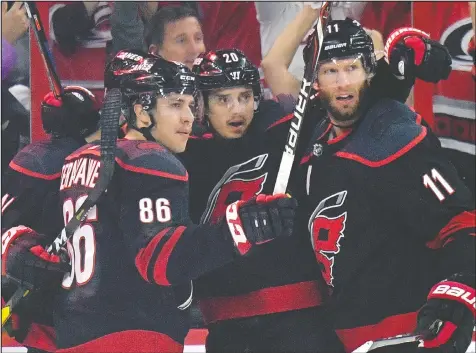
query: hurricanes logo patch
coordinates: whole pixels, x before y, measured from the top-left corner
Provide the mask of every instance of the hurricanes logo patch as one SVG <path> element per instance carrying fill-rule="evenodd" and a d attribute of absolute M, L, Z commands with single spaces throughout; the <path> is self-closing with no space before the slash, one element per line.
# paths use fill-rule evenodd
<path fill-rule="evenodd" d="M 456 22 L 447 28 L 443 33 L 439 42 L 444 45 L 448 50 L 452 58 L 452 68 L 461 71 L 471 71 L 473 61 L 468 52 L 469 44 L 471 39 L 474 34 L 470 17 L 468 17 Z"/>

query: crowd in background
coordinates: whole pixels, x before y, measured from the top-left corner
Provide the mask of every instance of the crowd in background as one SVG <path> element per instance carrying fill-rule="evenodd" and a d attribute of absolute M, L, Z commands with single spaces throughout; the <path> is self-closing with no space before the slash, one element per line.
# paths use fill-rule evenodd
<path fill-rule="evenodd" d="M 84 55 L 83 48 L 94 48 L 104 51 L 104 55 L 95 55 L 87 61 L 97 63 L 98 72 L 102 72 L 106 60 L 123 48 L 142 49 L 160 53 L 159 49 L 151 41 L 151 37 L 158 33 L 146 33 L 152 21 L 159 33 L 162 21 L 173 23 L 167 30 L 181 35 L 172 38 L 173 42 L 163 46 L 169 48 L 166 57 L 187 57 L 189 67 L 198 54 L 208 49 L 238 48 L 259 67 L 266 99 L 273 96 L 273 78 L 271 73 L 280 63 L 277 55 L 266 57 L 280 34 L 302 11 L 304 4 L 319 7 L 321 2 L 169 2 L 165 1 L 127 2 L 114 2 L 88 1 L 84 2 L 51 2 L 48 21 L 51 43 L 55 48 L 56 59 L 61 63 L 61 57 L 68 58 L 67 64 L 74 67 L 78 61 L 76 70 L 85 71 L 79 63 Z M 439 27 L 429 34 L 448 46 L 453 57 L 453 72 L 446 85 L 453 87 L 456 79 L 461 92 L 467 92 L 473 95 L 472 99 L 448 101 L 444 81 L 433 90 L 433 117 L 424 117 L 435 122 L 434 129 L 442 139 L 443 147 L 464 152 L 474 160 L 474 125 L 475 119 L 474 104 L 474 80 L 460 79 L 461 71 L 470 71 L 474 54 L 474 31 L 471 37 L 470 15 L 476 12 L 470 10 L 467 2 L 443 2 L 436 4 L 427 4 L 427 10 L 438 14 Z M 28 21 L 25 10 L 19 2 L 2 2 L 2 166 L 6 166 L 16 152 L 30 141 L 30 72 Z M 404 26 L 418 26 L 416 6 L 426 6 L 418 3 L 406 2 L 338 2 L 333 5 L 332 19 L 342 19 L 347 16 L 359 20 L 370 32 L 375 44 L 377 55 L 383 55 L 384 41 L 394 29 Z M 306 34 L 290 63 L 285 63 L 290 73 L 299 81 L 302 77 L 304 66 L 302 51 L 305 41 Z M 184 10 L 197 15 L 199 22 L 196 27 L 174 22 L 174 16 L 179 16 Z M 88 72 L 82 72 L 82 83 L 90 89 L 102 90 L 97 77 Z M 449 40 L 460 39 L 448 35 L 448 31 L 457 24 L 466 32 L 458 34 L 463 38 L 461 43 L 450 43 Z M 309 12 L 305 20 L 315 22 L 316 16 Z M 460 164 L 467 161 L 457 156 L 450 156 Z M 468 177 L 474 181 L 474 172 Z M 430 33 L 430 28 L 422 28 Z M 179 26 L 188 26 L 185 30 Z"/>

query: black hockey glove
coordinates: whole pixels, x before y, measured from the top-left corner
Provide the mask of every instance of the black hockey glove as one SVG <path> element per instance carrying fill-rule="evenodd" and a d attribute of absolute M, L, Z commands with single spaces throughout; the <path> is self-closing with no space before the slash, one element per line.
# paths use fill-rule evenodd
<path fill-rule="evenodd" d="M 428 34 L 420 30 L 413 28 L 400 28 L 391 33 L 385 45 L 385 56 L 395 76 L 406 79 L 413 78 L 418 78 L 428 82 L 436 83 L 443 79 L 447 79 L 451 71 L 452 60 L 447 48 L 436 41 L 430 39 Z"/>
<path fill-rule="evenodd" d="M 449 278 L 436 284 L 430 291 L 427 302 L 420 310 L 418 314 L 416 333 L 424 333 L 424 340 L 419 344 L 418 353 L 465 353 L 471 343 L 473 330 L 475 325 L 475 278 L 474 274 L 469 275 L 455 274 Z"/>
<path fill-rule="evenodd" d="M 228 226 L 231 235 L 235 243 L 237 252 L 241 255 L 244 255 L 256 245 L 264 244 L 278 237 L 287 237 L 291 235 L 293 229 L 295 212 L 297 205 L 297 200 L 284 194 L 270 195 L 261 194 L 247 201 L 238 201 L 229 205 L 226 210 L 226 216 L 225 220 Z"/>
<path fill-rule="evenodd" d="M 52 17 L 52 30 L 56 41 L 62 54 L 66 56 L 70 56 L 75 53 L 79 44 L 79 39 L 88 36 L 94 25 L 93 21 L 89 16 L 83 1 L 80 1 L 62 6 L 54 11 Z"/>
<path fill-rule="evenodd" d="M 64 95 L 58 99 L 51 91 L 45 96 L 41 104 L 41 116 L 45 132 L 60 137 L 70 136 L 73 137 L 77 136 L 84 138 L 98 129 L 99 116 L 98 105 L 95 96 L 88 90 L 79 86 L 67 86 L 64 90 Z"/>
<path fill-rule="evenodd" d="M 23 343 L 25 339 L 31 331 L 32 324 L 38 324 L 42 327 L 41 332 L 46 332 L 45 329 L 50 328 L 53 332 L 53 308 L 55 304 L 55 296 L 59 288 L 52 288 L 35 290 L 26 297 L 22 299 L 14 309 L 14 311 L 9 319 L 2 328 L 7 332 L 10 337 L 15 339 L 18 343 Z M 2 276 L 2 308 L 4 303 L 8 301 L 18 287 L 15 283 L 8 278 Z M 30 338 L 33 337 L 36 341 L 39 332 L 32 332 L 32 334 L 26 343 L 32 343 Z M 48 343 L 42 340 L 42 345 Z M 35 331 L 35 327 L 33 325 L 33 331 Z"/>
<path fill-rule="evenodd" d="M 59 286 L 63 277 L 64 273 L 69 271 L 69 265 L 61 261 L 59 256 L 48 254 L 45 249 L 50 241 L 43 235 L 39 234 L 30 228 L 23 226 L 18 226 L 9 229 L 2 236 L 2 276 L 6 276 L 18 285 L 31 289 L 34 288 L 42 288 L 54 286 Z"/>

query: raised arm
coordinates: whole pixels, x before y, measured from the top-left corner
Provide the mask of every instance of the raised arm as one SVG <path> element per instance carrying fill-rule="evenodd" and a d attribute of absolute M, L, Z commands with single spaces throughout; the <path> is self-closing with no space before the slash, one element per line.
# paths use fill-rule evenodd
<path fill-rule="evenodd" d="M 297 98 L 300 85 L 300 78 L 297 78 L 290 73 L 288 69 L 295 55 L 297 50 L 303 39 L 319 16 L 319 9 L 314 5 L 305 5 L 297 15 L 287 26 L 282 33 L 278 36 L 273 45 L 263 60 L 261 64 L 264 73 L 264 77 L 274 96 L 281 94 L 290 94 Z"/>

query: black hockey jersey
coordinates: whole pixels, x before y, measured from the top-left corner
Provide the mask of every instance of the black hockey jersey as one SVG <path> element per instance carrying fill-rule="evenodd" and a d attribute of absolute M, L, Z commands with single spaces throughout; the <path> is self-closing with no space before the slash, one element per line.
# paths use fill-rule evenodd
<path fill-rule="evenodd" d="M 315 138 L 302 162 L 300 181 L 294 185 L 302 188 L 298 198 L 302 212 L 300 224 L 304 226 L 312 242 L 316 258 L 325 279 L 332 290 L 331 301 L 333 316 L 338 333 L 349 352 L 367 341 L 412 332 L 416 325 L 416 312 L 426 301 L 426 297 L 432 285 L 454 273 L 474 271 L 474 201 L 450 162 L 442 157 L 440 144 L 430 130 L 420 124 L 421 117 L 404 105 L 384 98 L 373 106 L 358 125 L 348 134 L 329 140 L 330 124 L 322 122 L 315 132 Z"/>
<path fill-rule="evenodd" d="M 313 307 L 320 305 L 322 299 L 317 280 L 320 276 L 314 261 L 308 238 L 296 236 L 289 239 L 279 239 L 261 246 L 256 252 L 203 276 L 195 282 L 196 295 L 200 301 L 200 306 L 204 319 L 208 323 L 238 318 L 255 316 Z M 259 128 L 255 130 L 252 125 L 246 135 L 239 139 L 227 140 L 208 134 L 198 138 L 191 138 L 188 143 L 186 152 L 180 156 L 190 173 L 190 203 L 192 220 L 202 222 L 215 222 L 223 217 L 227 205 L 238 200 L 247 200 L 260 193 L 272 194 L 292 114 L 283 117 L 270 126 L 266 132 Z"/>
<path fill-rule="evenodd" d="M 58 235 L 63 227 L 63 222 L 59 202 L 59 186 L 61 174 L 61 170 L 65 157 L 81 146 L 80 142 L 72 138 L 51 139 L 53 140 L 35 142 L 26 146 L 14 156 L 2 179 L 2 219 L 1 223 L 2 232 L 14 226 L 25 225 L 53 239 Z M 55 291 L 51 289 L 44 289 L 30 299 L 28 310 L 33 323 L 29 329 L 28 334 L 21 342 L 24 346 L 50 351 L 56 350 L 54 339 L 52 312 Z M 16 285 L 11 283 L 8 279 L 2 277 L 2 299 L 7 301 L 16 289 Z M 33 305 L 35 301 L 42 304 Z"/>
<path fill-rule="evenodd" d="M 191 217 L 195 221 L 215 220 L 223 216 L 226 205 L 240 199 L 245 200 L 259 193 L 272 193 L 292 118 L 291 112 L 295 105 L 284 96 L 286 103 L 279 102 L 284 109 L 279 110 L 275 102 L 263 101 L 259 108 L 260 115 L 255 116 L 248 132 L 243 138 L 232 140 L 224 140 L 209 133 L 189 140 L 186 152 L 181 156 L 190 174 Z M 309 250 L 309 238 L 298 236 L 291 240 L 272 242 L 247 261 L 237 261 L 200 279 L 197 284 L 197 294 L 205 321 L 212 322 L 243 317 L 250 317 L 272 313 L 299 309 L 320 305 L 321 295 L 316 282 L 315 264 L 310 261 Z M 378 65 L 375 83 L 371 85 L 373 97 L 378 97 L 388 95 L 405 100 L 412 85 L 412 80 L 399 81 L 393 76 L 384 60 L 380 60 Z M 321 113 L 307 116 L 303 119 L 297 154 L 301 155 L 312 135 L 315 126 L 322 119 L 322 111 L 318 102 L 310 103 L 313 107 L 312 111 Z M 263 134 L 263 121 L 268 128 Z"/>
<path fill-rule="evenodd" d="M 36 142 L 28 145 L 18 152 L 10 163 L 2 182 L 2 230 L 19 225 L 25 225 L 40 233 L 54 237 L 58 235 L 63 225 L 58 199 L 59 185 L 64 158 L 80 147 L 80 143 L 72 138 L 62 138 Z"/>
<path fill-rule="evenodd" d="M 73 269 L 64 279 L 56 321 L 59 348 L 71 348 L 75 351 L 91 350 L 105 352 L 120 349 L 124 351 L 180 351 L 189 328 L 188 311 L 178 309 L 173 284 L 186 283 L 210 270 L 232 261 L 236 255 L 232 238 L 224 233 L 218 226 L 192 225 L 188 213 L 188 173 L 180 162 L 165 148 L 159 144 L 146 141 L 119 140 L 117 149 L 115 174 L 105 193 L 89 213 L 85 222 L 74 234 L 68 244 Z M 100 146 L 89 144 L 68 156 L 62 170 L 60 189 L 61 202 L 65 223 L 69 220 L 95 185 L 100 171 Z"/>

